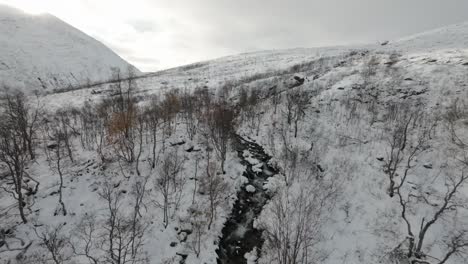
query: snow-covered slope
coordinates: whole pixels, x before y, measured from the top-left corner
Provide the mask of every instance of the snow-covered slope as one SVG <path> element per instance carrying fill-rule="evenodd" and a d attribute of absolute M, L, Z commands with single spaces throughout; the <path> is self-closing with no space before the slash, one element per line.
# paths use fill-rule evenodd
<path fill-rule="evenodd" d="M 107 81 L 111 76 L 111 67 L 119 67 L 124 73 L 130 65 L 107 47 L 89 36 L 51 15 L 30 15 L 7 6 L 0 5 L 0 80 L 7 85 L 22 86 L 29 91 L 36 90 L 41 91 L 45 90 L 49 91 L 56 88 L 66 88 L 70 86 L 77 86 L 91 82 Z"/>
<path fill-rule="evenodd" d="M 229 186 L 221 195 L 222 202 L 212 228 L 201 230 L 197 219 L 208 211 L 207 192 L 197 192 L 197 177 L 205 177 L 208 152 L 203 113 L 196 119 L 197 133 L 189 137 L 189 111 L 183 111 L 176 118 L 173 129 L 160 129 L 154 137 L 158 151 L 168 149 L 159 158 L 179 156 L 183 164 L 180 176 L 184 183 L 180 201 L 167 228 L 163 224 L 162 207 L 154 202 L 161 198 L 161 192 L 156 190 L 161 169 L 150 166 L 152 136 L 145 134 L 142 138 L 140 173 L 155 182 L 147 189 L 148 195 L 144 216 L 151 220 L 151 225 L 145 234 L 144 249 L 151 264 L 170 263 L 216 263 L 216 253 L 222 230 L 240 190 L 257 193 L 267 191 L 272 197 L 260 214 L 246 217 L 256 217 L 255 225 L 273 233 L 284 227 L 278 234 L 290 236 L 298 230 L 308 241 L 297 250 L 308 259 L 289 263 L 350 264 L 441 264 L 467 263 L 468 241 L 468 180 L 457 186 L 458 181 L 468 174 L 468 56 L 467 52 L 468 24 L 460 24 L 379 45 L 267 51 L 231 56 L 150 74 L 136 80 L 135 95 L 144 102 L 153 94 L 163 98 L 166 91 L 186 92 L 206 88 L 213 96 L 223 96 L 232 105 L 239 101 L 241 90 L 258 96 L 255 104 L 240 111 L 235 133 L 263 148 L 273 158 L 260 160 L 248 150 L 237 154 L 235 148 L 230 146 L 223 181 Z M 28 167 L 28 173 L 41 182 L 37 195 L 28 198 L 30 224 L 16 225 L 15 201 L 5 192 L 0 192 L 0 204 L 8 211 L 6 221 L 14 227 L 15 235 L 32 244 L 28 252 L 29 260 L 44 251 L 32 230 L 67 224 L 59 231 L 68 238 L 89 214 L 96 216 L 98 225 L 106 225 L 106 201 L 98 196 L 107 182 L 126 199 L 121 208 L 131 211 L 132 185 L 142 179 L 135 171 L 135 163 L 122 162 L 105 134 L 102 123 L 94 121 L 95 130 L 91 129 L 74 137 L 75 161 L 64 160 L 64 200 L 69 212 L 67 216 L 56 215 L 58 176 L 53 166 L 48 166 L 49 157 L 38 151 L 37 161 Z M 42 96 L 39 103 L 51 113 L 58 109 L 76 107 L 70 122 L 76 131 L 84 130 L 83 125 L 95 119 L 80 119 L 80 113 L 94 114 L 93 104 L 116 94 L 110 83 L 86 89 Z M 411 238 L 419 241 L 422 229 L 442 207 L 455 185 L 459 189 L 449 198 L 448 207 L 429 227 L 419 252 L 407 258 Z M 280 250 L 266 240 L 259 259 L 255 251 L 245 255 L 251 263 L 279 263 L 277 256 Z M 394 177 L 399 194 L 390 195 L 389 162 L 398 153 Z M 271 174 L 263 162 L 268 162 L 280 172 L 267 180 L 255 178 L 255 173 Z M 83 141 L 105 145 L 103 149 L 83 148 Z M 250 230 L 239 225 L 232 232 L 233 236 L 247 234 Z M 401 126 L 406 130 L 405 144 L 401 147 Z M 195 109 L 207 107 L 204 101 L 196 101 Z M 445 262 L 443 257 L 455 247 L 456 251 Z M 294 111 L 297 101 L 305 102 L 300 110 Z M 233 215 L 241 215 L 250 210 L 237 210 Z M 406 208 L 406 222 L 402 215 L 402 203 Z M 249 177 L 240 176 L 250 167 Z M 281 240 L 286 251 L 292 246 Z M 77 263 L 88 263 L 82 257 Z M 103 164 L 101 155 L 108 157 Z M 20 244 L 12 239 L 12 246 Z M 158 111 L 171 107 L 167 104 Z M 75 234 L 71 240 L 79 240 Z"/>
<path fill-rule="evenodd" d="M 422 52 L 439 51 L 444 49 L 457 50 L 468 50 L 468 22 L 463 23 L 457 24 L 421 33 L 394 41 L 389 42 L 388 48 L 403 50 L 414 52 Z"/>

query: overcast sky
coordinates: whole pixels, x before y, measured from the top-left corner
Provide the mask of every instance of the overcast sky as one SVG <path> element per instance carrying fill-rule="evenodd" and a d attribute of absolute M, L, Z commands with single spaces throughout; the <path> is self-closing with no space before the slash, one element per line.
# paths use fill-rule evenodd
<path fill-rule="evenodd" d="M 31 13 L 47 12 L 56 16 L 106 44 L 122 57 L 144 71 L 153 71 L 232 54 L 257 50 L 354 44 L 373 42 L 396 38 L 446 25 L 468 21 L 468 0 L 281 0 L 80 0 L 0 0 L 1 3 L 17 7 Z"/>

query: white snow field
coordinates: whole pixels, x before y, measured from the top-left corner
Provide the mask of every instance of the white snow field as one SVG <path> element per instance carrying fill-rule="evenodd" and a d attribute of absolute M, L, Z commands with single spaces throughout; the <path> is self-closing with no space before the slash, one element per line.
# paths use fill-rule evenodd
<path fill-rule="evenodd" d="M 8 86 L 21 87 L 27 91 L 49 92 L 55 89 L 61 89 L 83 85 L 90 83 L 106 81 L 111 78 L 111 67 L 119 68 L 123 71 L 127 71 L 128 67 L 133 67 L 104 45 L 98 41 L 51 15 L 31 15 L 7 6 L 0 5 L 0 82 Z"/>
<path fill-rule="evenodd" d="M 160 130 L 157 151 L 167 147 L 166 153 L 177 153 L 183 161 L 179 179 L 184 183 L 176 206 L 171 207 L 170 223 L 164 227 L 162 207 L 159 203 L 161 195 L 153 181 L 161 172 L 150 167 L 151 144 L 143 144 L 140 164 L 141 176 L 136 176 L 135 165 L 121 162 L 110 144 L 102 150 L 109 160 L 103 165 L 96 150 L 83 149 L 78 135 L 73 140 L 75 162 L 64 160 L 64 201 L 69 212 L 66 216 L 56 215 L 58 179 L 56 170 L 49 166 L 42 145 L 37 150 L 37 160 L 27 166 L 27 173 L 40 182 L 38 193 L 27 198 L 29 224 L 21 224 L 14 201 L 10 194 L 0 190 L 0 216 L 4 226 L 14 230 L 14 236 L 31 245 L 23 257 L 15 259 L 18 251 L 0 251 L 0 263 L 32 263 L 41 256 L 45 263 L 53 263 L 33 230 L 66 224 L 62 229 L 63 235 L 79 245 L 76 227 L 86 215 L 95 215 L 98 222 L 106 217 L 108 204 L 98 195 L 107 184 L 125 195 L 120 205 L 127 214 L 132 211 L 132 186 L 146 177 L 150 179 L 143 217 L 151 223 L 145 233 L 143 254 L 151 264 L 174 263 L 216 263 L 216 251 L 223 226 L 231 211 L 238 191 L 245 190 L 254 194 L 264 191 L 273 196 L 255 220 L 255 226 L 270 234 L 282 227 L 291 237 L 300 225 L 308 243 L 299 247 L 297 263 L 344 264 L 456 264 L 467 263 L 468 242 L 468 184 L 455 185 L 458 180 L 468 174 L 468 121 L 468 22 L 377 45 L 268 51 L 235 55 L 149 74 L 137 79 L 135 92 L 141 106 L 150 105 L 152 95 L 162 98 L 167 91 L 194 91 L 201 87 L 231 103 L 239 102 L 241 91 L 259 94 L 255 105 L 240 112 L 235 133 L 255 141 L 272 157 L 272 164 L 282 172 L 266 180 L 263 191 L 254 187 L 242 174 L 245 168 L 235 150 L 229 147 L 223 180 L 228 186 L 221 195 L 219 208 L 211 229 L 200 233 L 201 249 L 197 257 L 197 229 L 194 223 L 197 211 L 206 212 L 209 204 L 206 192 L 193 192 L 206 167 L 206 139 L 201 130 L 191 140 L 187 134 L 186 123 L 182 117 L 176 117 L 174 130 L 170 135 Z M 0 74 L 40 89 L 36 80 L 39 75 L 48 85 L 55 86 L 53 74 L 57 74 L 59 84 L 67 84 L 72 72 L 77 79 L 105 80 L 109 75 L 108 66 L 127 67 L 126 63 L 98 43 L 51 17 L 33 18 L 3 9 L 0 22 L 2 53 L 4 45 L 16 45 L 6 54 L 0 54 Z M 50 114 L 68 108 L 96 110 L 88 107 L 115 93 L 110 83 L 61 93 L 51 93 L 38 97 L 39 105 Z M 399 188 L 393 198 L 389 194 L 389 170 L 385 168 L 397 150 L 391 148 L 392 139 L 403 121 L 408 123 L 404 148 L 400 146 L 399 161 L 394 168 L 394 180 Z M 266 240 L 262 248 L 245 254 L 246 263 L 289 263 L 279 261 L 278 252 L 271 240 Z M 429 226 L 419 255 L 406 256 L 412 237 L 417 241 L 422 229 L 442 207 L 454 185 L 459 188 L 440 217 Z M 246 151 L 242 154 L 256 172 L 261 172 L 263 164 Z M 287 122 L 290 106 L 301 99 L 306 99 L 302 109 L 289 117 L 294 121 Z M 51 34 L 50 40 L 39 47 L 30 40 Z M 84 256 L 69 258 L 66 263 L 93 263 Z M 4 35 L 15 33 L 24 41 L 14 44 Z M 11 247 L 21 247 L 21 241 L 8 238 Z M 70 247 L 65 247 L 61 253 L 66 256 L 72 256 Z M 406 222 L 402 215 L 402 203 L 406 206 Z M 65 39 L 57 37 L 56 32 L 70 35 Z M 454 253 L 445 261 L 444 257 L 455 247 Z M 68 45 L 68 38 L 74 39 L 72 50 Z M 408 224 L 412 227 L 413 236 L 408 233 Z M 90 254 L 105 254 L 97 249 Z M 72 126 L 81 127 L 77 120 Z"/>

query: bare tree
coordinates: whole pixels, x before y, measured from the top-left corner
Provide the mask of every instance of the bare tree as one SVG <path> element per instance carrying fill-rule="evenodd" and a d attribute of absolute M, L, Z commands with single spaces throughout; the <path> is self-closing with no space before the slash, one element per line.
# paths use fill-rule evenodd
<path fill-rule="evenodd" d="M 465 102 L 458 100 L 460 99 L 455 99 L 451 104 L 445 116 L 446 126 L 448 129 L 450 137 L 450 141 L 460 150 L 464 151 L 468 148 L 468 144 L 467 139 L 463 137 L 464 128 L 458 124 L 463 123 L 463 120 L 468 117 L 468 107 Z"/>
<path fill-rule="evenodd" d="M 274 114 L 278 113 L 277 112 L 278 105 L 280 104 L 281 100 L 281 94 L 278 89 L 278 86 L 276 85 L 274 85 L 271 90 L 272 94 L 272 102 L 274 106 Z"/>
<path fill-rule="evenodd" d="M 240 94 L 240 98 L 237 106 L 241 109 L 240 116 L 240 122 L 246 121 L 251 131 L 257 130 L 257 133 L 260 125 L 260 121 L 262 117 L 261 110 L 259 110 L 260 102 L 260 91 L 257 89 L 252 89 L 249 94 L 244 88 Z"/>
<path fill-rule="evenodd" d="M 209 202 L 208 219 L 208 230 L 210 230 L 214 219 L 216 218 L 217 210 L 223 200 L 221 199 L 222 194 L 227 190 L 227 185 L 224 181 L 224 179 L 217 174 L 217 170 L 215 164 L 210 161 L 210 156 L 208 152 L 207 157 L 206 168 L 204 177 L 201 180 L 201 184 L 200 188 L 202 189 L 204 193 L 208 195 Z"/>
<path fill-rule="evenodd" d="M 76 227 L 72 234 L 73 234 L 70 241 L 70 245 L 73 251 L 74 255 L 80 257 L 84 257 L 88 260 L 90 264 L 97 264 L 102 263 L 100 258 L 100 254 L 99 227 L 95 216 L 91 214 L 85 214 Z"/>
<path fill-rule="evenodd" d="M 157 137 L 161 123 L 162 123 L 161 120 L 159 103 L 158 99 L 156 97 L 152 97 L 150 106 L 145 110 L 145 115 L 147 127 L 149 130 L 151 137 L 151 144 L 152 142 L 151 149 L 151 167 L 153 170 L 156 166 L 157 160 L 156 152 L 157 146 Z"/>
<path fill-rule="evenodd" d="M 163 210 L 163 222 L 165 229 L 169 225 L 169 221 L 172 215 L 177 209 L 182 195 L 183 187 L 185 183 L 185 180 L 181 172 L 184 162 L 176 151 L 173 151 L 166 154 L 160 165 L 158 172 L 158 177 L 154 181 L 155 189 L 159 190 L 161 197 L 155 199 L 154 203 Z"/>
<path fill-rule="evenodd" d="M 177 90 L 172 90 L 165 94 L 164 100 L 160 104 L 160 109 L 159 113 L 163 121 L 163 144 L 165 144 L 165 137 L 173 134 L 176 129 L 177 123 L 177 114 L 181 111 L 181 107 L 180 98 Z M 163 145 L 163 149 L 166 147 Z"/>
<path fill-rule="evenodd" d="M 138 264 L 149 263 L 146 254 L 143 250 L 145 239 L 145 235 L 149 227 L 149 222 L 144 218 L 146 194 L 146 185 L 148 178 L 146 177 L 136 182 L 132 187 L 131 196 L 129 201 L 132 206 L 129 208 L 123 208 L 124 193 L 120 190 L 116 189 L 113 185 L 107 182 L 103 187 L 99 194 L 107 203 L 107 208 L 105 217 L 102 222 L 94 214 L 86 214 L 73 231 L 73 235 L 69 244 L 75 256 L 81 258 L 87 259 L 90 264 L 110 263 L 115 264 Z"/>
<path fill-rule="evenodd" d="M 138 149 L 136 157 L 135 168 L 138 176 L 142 176 L 139 168 L 140 160 L 141 156 L 143 152 L 143 137 L 145 126 L 144 128 L 145 124 L 144 115 L 142 114 L 140 112 L 136 118 L 136 125 L 137 135 Z"/>
<path fill-rule="evenodd" d="M 447 185 L 447 189 L 443 197 L 440 205 L 432 204 L 432 206 L 437 206 L 431 215 L 423 217 L 419 222 L 420 224 L 418 232 L 412 225 L 413 221 L 408 213 L 409 208 L 413 205 L 415 199 L 422 199 L 428 202 L 427 198 L 415 195 L 410 191 L 403 193 L 403 187 L 407 181 L 407 175 L 403 176 L 400 184 L 396 191 L 399 200 L 401 211 L 401 217 L 406 226 L 407 232 L 407 238 L 404 240 L 408 242 L 406 256 L 411 264 L 428 264 L 433 263 L 426 260 L 428 256 L 424 251 L 425 239 L 434 225 L 442 220 L 444 216 L 464 207 L 457 197 L 463 185 L 467 182 L 468 176 L 462 171 L 459 177 L 449 175 Z M 436 263 L 441 264 L 445 263 L 452 255 L 468 248 L 468 238 L 466 235 L 468 230 L 461 230 L 449 236 L 446 243 L 448 250 Z M 397 249 L 400 250 L 400 245 Z"/>
<path fill-rule="evenodd" d="M 221 162 L 221 168 L 224 175 L 224 166 L 227 152 L 230 140 L 235 130 L 234 125 L 235 114 L 233 109 L 229 108 L 227 104 L 222 102 L 212 107 L 207 116 L 207 121 L 209 132 L 209 136 L 219 158 Z"/>
<path fill-rule="evenodd" d="M 412 111 L 406 107 L 400 106 L 402 108 L 392 108 L 395 112 L 390 113 L 389 120 L 392 126 L 390 136 L 387 140 L 388 144 L 387 156 L 384 162 L 384 171 L 387 175 L 389 179 L 389 184 L 388 193 L 390 197 L 394 197 L 395 187 L 395 177 L 406 155 L 408 157 L 406 169 L 409 169 L 414 158 L 424 150 L 423 148 L 424 140 L 426 140 L 427 132 L 422 133 L 420 138 L 418 140 L 417 146 L 408 150 L 407 148 L 409 136 L 413 129 L 411 123 L 416 123 L 420 118 L 421 113 L 417 111 Z"/>
<path fill-rule="evenodd" d="M 132 188 L 132 192 L 131 192 L 133 200 L 133 209 L 131 221 L 131 237 L 130 235 L 131 243 L 131 255 L 135 256 L 140 253 L 141 248 L 143 241 L 143 233 L 147 228 L 141 219 L 142 219 L 143 215 L 143 209 L 146 209 L 145 199 L 146 197 L 146 188 L 149 177 L 144 177 L 144 179 L 135 182 Z"/>
<path fill-rule="evenodd" d="M 69 244 L 67 243 L 68 239 L 63 233 L 63 224 L 53 227 L 45 227 L 44 230 L 40 231 L 37 229 L 44 229 L 39 227 L 34 229 L 36 236 L 40 239 L 42 248 L 45 248 L 54 264 L 63 264 L 70 260 L 72 256 L 67 252 L 68 246 Z"/>
<path fill-rule="evenodd" d="M 293 146 L 290 136 L 289 131 L 287 124 L 283 123 L 279 130 L 281 138 L 280 161 L 284 176 L 286 185 L 290 185 L 295 179 L 299 172 L 298 166 L 300 161 L 299 150 L 297 146 Z"/>
<path fill-rule="evenodd" d="M 103 249 L 106 253 L 104 256 L 105 261 L 114 264 L 127 264 L 146 263 L 147 261 L 143 253 L 144 235 L 149 225 L 140 217 L 141 202 L 145 192 L 141 189 L 137 192 L 132 217 L 127 217 L 122 207 L 123 193 L 115 189 L 111 184 L 107 183 L 103 188 L 99 195 L 107 202 L 107 218 L 106 222 L 103 226 L 105 238 L 101 243 Z"/>
<path fill-rule="evenodd" d="M 201 252 L 202 239 L 206 232 L 205 228 L 206 228 L 207 223 L 205 215 L 203 211 L 200 207 L 196 205 L 192 205 L 191 212 L 191 221 L 193 230 L 193 234 L 191 237 L 192 239 L 189 244 L 189 248 L 196 254 L 197 258 L 198 258 Z"/>
<path fill-rule="evenodd" d="M 71 137 L 70 127 L 71 129 L 70 120 L 70 119 L 68 115 L 65 111 L 60 111 L 56 114 L 58 117 L 59 123 L 57 127 L 60 133 L 59 132 L 60 137 L 63 142 L 69 158 L 71 162 L 74 162 L 74 159 L 72 146 L 70 141 Z"/>
<path fill-rule="evenodd" d="M 35 131 L 39 117 L 39 109 L 37 108 L 33 110 L 29 106 L 25 95 L 21 92 L 12 92 L 6 91 L 5 96 L 5 101 L 3 106 L 3 110 L 4 120 L 8 120 L 11 126 L 16 130 L 20 137 L 23 145 L 22 147 L 27 150 L 29 155 L 31 159 L 35 159 L 34 146 L 34 139 Z"/>
<path fill-rule="evenodd" d="M 25 174 L 25 169 L 28 158 L 27 147 L 23 142 L 21 133 L 7 119 L 2 116 L 0 119 L 5 121 L 0 123 L 0 160 L 8 169 L 9 173 L 8 178 L 12 180 L 14 185 L 14 190 L 12 191 L 6 187 L 2 186 L 5 191 L 11 194 L 18 203 L 18 207 L 21 219 L 22 219 L 23 223 L 28 223 L 24 212 L 24 208 L 26 204 L 23 192 L 23 190 L 27 188 L 24 182 Z"/>
<path fill-rule="evenodd" d="M 193 141 L 195 134 L 196 136 L 198 125 L 198 121 L 196 117 L 196 109 L 198 106 L 199 102 L 197 101 L 197 97 L 191 95 L 188 91 L 184 91 L 184 93 L 181 98 L 181 102 L 182 116 L 184 120 L 186 129 L 186 131 L 191 141 L 192 139 Z"/>
<path fill-rule="evenodd" d="M 192 204 L 195 204 L 195 199 L 197 191 L 198 181 L 199 181 L 198 176 L 198 171 L 200 159 L 201 158 L 197 155 L 195 158 L 195 162 L 194 175 L 193 179 L 194 181 L 194 188 L 192 196 Z"/>
<path fill-rule="evenodd" d="M 400 180 L 393 190 L 397 196 L 400 207 L 400 217 L 405 225 L 407 234 L 405 240 L 395 249 L 393 253 L 401 258 L 403 258 L 413 264 L 429 264 L 433 263 L 442 264 L 446 263 L 450 258 L 468 251 L 468 230 L 463 226 L 452 231 L 447 231 L 440 242 L 446 249 L 440 248 L 441 255 L 437 257 L 428 255 L 425 247 L 434 242 L 428 242 L 432 230 L 434 230 L 436 225 L 442 223 L 446 217 L 450 216 L 455 221 L 463 215 L 467 213 L 465 205 L 467 201 L 461 196 L 462 190 L 468 179 L 466 172 L 467 164 L 460 160 L 455 158 L 459 165 L 459 175 L 449 172 L 442 172 L 443 177 L 439 176 L 445 187 L 445 191 L 439 190 L 434 186 L 431 186 L 431 191 L 422 191 L 423 183 L 415 186 L 410 178 L 414 163 L 420 153 L 428 149 L 427 145 L 431 128 L 419 132 L 415 145 L 411 145 L 411 141 L 407 140 L 410 134 L 405 132 L 399 134 L 407 133 L 407 136 L 399 136 L 405 138 L 398 141 L 406 143 L 399 143 L 400 148 L 399 152 L 403 154 L 402 149 L 406 149 L 405 154 L 405 158 L 399 158 L 405 162 L 401 165 L 401 174 Z M 423 217 L 417 217 L 411 214 L 415 207 L 421 207 L 428 205 L 429 209 Z M 404 125 L 402 131 L 408 131 L 409 125 Z M 454 141 L 454 145 L 458 148 L 462 147 Z M 455 149 L 454 153 L 455 157 L 458 153 Z M 400 257 L 396 252 L 401 252 Z M 437 194 L 431 194 L 431 192 L 437 192 Z M 416 222 L 419 226 L 414 226 Z"/>
<path fill-rule="evenodd" d="M 308 184 L 297 182 L 298 185 L 293 188 L 286 187 L 275 194 L 271 205 L 266 209 L 271 217 L 266 221 L 260 221 L 260 225 L 264 230 L 264 235 L 266 239 L 265 244 L 270 261 L 274 263 L 286 264 L 303 263 L 322 263 L 327 256 L 327 252 L 322 252 L 316 248 L 317 244 L 324 239 L 321 231 L 327 215 L 328 210 L 334 206 L 337 194 L 337 186 L 335 181 L 315 181 L 314 184 L 310 184 L 310 179 Z"/>
<path fill-rule="evenodd" d="M 134 104 L 129 104 L 127 109 L 123 112 L 117 112 L 112 114 L 110 121 L 108 125 L 108 139 L 114 148 L 118 156 L 126 161 L 130 163 L 135 161 L 135 135 L 134 130 L 136 121 L 137 111 Z"/>
<path fill-rule="evenodd" d="M 286 97 L 286 116 L 288 125 L 294 124 L 294 137 L 297 137 L 298 128 L 298 124 L 301 119 L 305 116 L 305 110 L 309 102 L 309 98 L 306 93 L 299 90 L 294 90 L 296 91 L 289 92 Z"/>
<path fill-rule="evenodd" d="M 114 73 L 114 83 L 112 87 L 116 93 L 112 97 L 104 100 L 101 105 L 101 108 L 108 110 L 101 112 L 105 115 L 110 112 L 110 116 L 107 121 L 107 136 L 108 140 L 113 146 L 119 157 L 130 163 L 135 162 L 135 129 L 138 113 L 136 102 L 135 91 L 137 87 L 134 78 L 134 73 L 129 69 L 128 77 L 126 80 L 128 85 L 126 89 L 124 87 L 124 79 L 123 79 L 119 69 L 116 69 Z"/>
<path fill-rule="evenodd" d="M 61 151 L 62 149 L 61 145 L 62 139 L 62 134 L 58 133 L 60 134 L 56 134 L 57 140 L 57 144 L 55 152 L 56 163 L 56 167 L 55 167 L 58 173 L 59 177 L 59 191 L 58 189 L 59 197 L 59 202 L 61 206 L 61 211 L 64 216 L 67 215 L 67 211 L 65 205 L 63 201 L 63 191 L 64 183 L 63 179 L 62 164 L 61 165 L 62 157 Z M 57 214 L 57 213 L 58 212 L 54 213 Z"/>
<path fill-rule="evenodd" d="M 239 98 L 237 104 L 237 106 L 241 109 L 246 109 L 249 103 L 248 101 L 249 99 L 249 95 L 247 89 L 245 87 L 241 87 L 239 91 Z"/>
<path fill-rule="evenodd" d="M 0 228 L 0 243 L 3 247 L 0 247 L 0 256 L 2 253 L 11 252 L 19 252 L 16 257 L 17 259 L 21 256 L 24 255 L 31 245 L 32 245 L 33 241 L 26 242 L 26 241 L 20 238 L 15 236 L 13 229 L 14 228 Z"/>
<path fill-rule="evenodd" d="M 70 134 L 66 125 L 66 118 L 64 112 L 59 112 L 57 118 L 51 123 L 46 123 L 44 126 L 44 132 L 48 134 L 48 138 L 53 140 L 53 144 L 46 146 L 46 149 L 52 148 L 54 155 L 48 155 L 50 160 L 49 165 L 52 169 L 56 171 L 59 177 L 59 186 L 58 191 L 60 208 L 55 211 L 55 215 L 61 213 L 65 216 L 67 212 L 65 204 L 63 201 L 64 175 L 63 167 L 63 163 L 66 153 L 71 162 L 74 162 L 73 157 L 70 141 Z"/>

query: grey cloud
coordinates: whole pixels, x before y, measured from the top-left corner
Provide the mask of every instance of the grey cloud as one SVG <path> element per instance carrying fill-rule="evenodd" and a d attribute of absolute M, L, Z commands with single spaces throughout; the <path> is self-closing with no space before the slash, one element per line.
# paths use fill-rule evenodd
<path fill-rule="evenodd" d="M 164 8 L 173 22 L 157 25 L 158 18 L 145 17 L 140 20 L 127 22 L 137 31 L 149 37 L 152 33 L 171 32 L 171 51 L 185 56 L 180 57 L 193 58 L 192 53 L 201 54 L 202 59 L 209 59 L 214 57 L 256 50 L 302 47 L 312 47 L 374 42 L 380 40 L 390 40 L 447 25 L 468 20 L 468 1 L 459 0 L 286 0 L 202 0 L 198 1 L 188 0 L 145 0 L 155 8 Z M 175 64 L 169 57 L 161 60 L 157 68 Z M 193 62 L 188 59 L 176 63 L 183 64 Z M 113 47 L 118 52 L 121 47 L 114 43 Z M 136 54 L 136 52 L 122 51 L 126 54 Z M 159 34 L 153 34 L 153 38 L 157 40 Z M 138 66 L 139 61 L 131 61 Z M 146 67 L 151 62 L 144 62 Z M 139 51 L 140 57 L 144 51 Z"/>
<path fill-rule="evenodd" d="M 150 71 L 161 67 L 165 67 L 162 65 L 160 60 L 153 58 L 134 56 L 131 55 L 126 57 L 127 60 L 132 62 L 132 64 L 137 65 L 137 66 L 141 71 L 145 72 L 146 71 Z"/>
<path fill-rule="evenodd" d="M 346 44 L 357 42 L 365 42 L 385 38 L 395 38 L 441 26 L 468 20 L 468 1 L 446 0 L 384 0 L 310 0 L 282 1 L 273 0 L 267 1 L 227 1 L 211 0 L 195 6 L 186 7 L 192 10 L 199 22 L 214 26 L 213 35 L 208 37 L 221 45 L 228 45 L 234 48 L 243 48 L 248 44 L 257 43 L 258 48 L 282 48 L 292 46 L 312 46 Z M 205 9 L 198 7 L 204 5 L 211 6 Z"/>
<path fill-rule="evenodd" d="M 131 26 L 137 31 L 142 33 L 149 32 L 154 32 L 152 33 L 159 31 L 155 21 L 154 21 L 147 19 L 141 19 L 137 20 L 131 20 L 126 22 Z"/>

